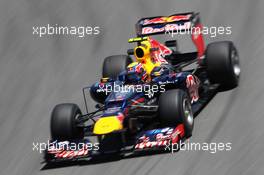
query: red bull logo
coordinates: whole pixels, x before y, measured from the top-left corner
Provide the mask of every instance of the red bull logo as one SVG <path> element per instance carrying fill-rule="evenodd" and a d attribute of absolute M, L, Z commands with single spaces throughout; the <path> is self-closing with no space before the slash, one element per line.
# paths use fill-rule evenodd
<path fill-rule="evenodd" d="M 166 24 L 165 26 L 161 27 L 152 26 L 144 27 L 142 29 L 142 34 L 152 34 L 162 32 L 170 32 L 174 31 L 189 30 L 191 26 L 191 22 L 186 22 L 183 24 Z"/>
<path fill-rule="evenodd" d="M 163 58 L 167 55 L 170 55 L 172 52 L 173 51 L 164 45 L 155 40 L 156 39 L 150 38 L 151 47 L 154 48 L 160 48 L 156 51 L 152 52 L 152 56 L 154 61 L 157 62 L 163 63 L 167 63 L 167 61 Z"/>
<path fill-rule="evenodd" d="M 143 25 L 155 24 L 159 24 L 173 22 L 185 20 L 189 20 L 191 16 L 191 14 L 187 14 L 189 15 L 178 15 L 174 16 L 160 17 L 155 18 L 151 19 L 146 19 L 143 21 Z"/>

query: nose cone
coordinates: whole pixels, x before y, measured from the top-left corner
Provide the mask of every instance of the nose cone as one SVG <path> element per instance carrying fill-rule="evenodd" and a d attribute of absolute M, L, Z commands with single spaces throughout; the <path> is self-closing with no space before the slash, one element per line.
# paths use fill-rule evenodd
<path fill-rule="evenodd" d="M 111 116 L 107 117 L 103 117 L 97 120 L 97 121 L 94 126 L 93 133 L 96 134 L 101 135 L 111 133 L 111 132 L 123 129 L 123 126 L 120 120 L 115 116 Z"/>

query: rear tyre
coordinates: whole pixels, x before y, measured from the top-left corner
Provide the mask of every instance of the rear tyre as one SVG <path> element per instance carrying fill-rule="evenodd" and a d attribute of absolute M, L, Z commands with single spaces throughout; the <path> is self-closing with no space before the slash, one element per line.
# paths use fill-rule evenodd
<path fill-rule="evenodd" d="M 183 124 L 184 125 L 185 133 L 185 137 L 187 138 L 191 136 L 192 136 L 193 127 L 194 123 L 193 113 L 192 112 L 190 100 L 188 94 L 184 91 L 180 89 L 173 89 L 175 90 L 170 90 L 165 92 L 161 94 L 159 101 L 159 115 L 161 123 L 163 126 L 167 126 L 174 127 L 179 124 Z"/>
<path fill-rule="evenodd" d="M 133 62 L 131 58 L 127 55 L 113 55 L 115 56 L 110 56 L 105 58 L 103 65 L 103 69 L 102 74 L 103 77 L 108 77 L 114 79 L 116 79 L 120 72 L 126 70 L 127 66 L 131 63 Z"/>
<path fill-rule="evenodd" d="M 221 89 L 226 90 L 228 90 L 234 88 L 238 86 L 240 73 L 239 60 L 239 58 L 237 50 L 234 45 L 231 41 L 220 41 L 222 42 L 218 42 L 212 43 L 207 46 L 206 55 L 205 61 L 210 82 L 220 84 Z"/>
<path fill-rule="evenodd" d="M 67 104 L 62 104 L 56 105 L 52 112 L 51 119 L 50 127 L 51 131 L 51 136 L 53 140 L 67 140 L 82 139 L 84 136 L 84 132 L 82 128 L 77 127 L 76 122 L 76 118 L 82 115 L 80 110 L 78 106 L 75 104 L 65 103 Z"/>

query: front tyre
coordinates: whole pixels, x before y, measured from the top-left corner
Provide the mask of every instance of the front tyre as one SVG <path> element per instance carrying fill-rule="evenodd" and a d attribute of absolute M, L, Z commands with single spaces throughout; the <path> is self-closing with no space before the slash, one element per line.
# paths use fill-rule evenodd
<path fill-rule="evenodd" d="M 164 126 L 176 127 L 179 123 L 184 125 L 185 133 L 185 137 L 188 138 L 192 136 L 193 127 L 194 123 L 194 119 L 192 110 L 189 96 L 188 95 L 184 90 L 178 89 L 173 89 L 175 90 L 170 90 L 163 93 L 161 95 L 159 99 L 159 116 L 161 124 Z"/>
<path fill-rule="evenodd" d="M 64 103 L 66 104 L 62 104 L 56 105 L 52 112 L 51 119 L 50 127 L 51 131 L 51 136 L 53 140 L 67 140 L 82 139 L 84 136 L 84 132 L 82 128 L 77 127 L 76 122 L 76 118 L 77 118 L 82 115 L 80 110 L 78 106 L 76 104 Z"/>

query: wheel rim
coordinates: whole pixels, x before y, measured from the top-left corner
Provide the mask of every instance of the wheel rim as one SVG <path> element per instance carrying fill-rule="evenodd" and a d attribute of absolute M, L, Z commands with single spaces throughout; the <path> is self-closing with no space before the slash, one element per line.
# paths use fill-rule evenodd
<path fill-rule="evenodd" d="M 239 58 L 237 53 L 236 50 L 232 50 L 231 56 L 233 65 L 233 71 L 236 77 L 238 78 L 240 75 L 241 70 L 239 64 Z"/>
<path fill-rule="evenodd" d="M 187 123 L 191 126 L 193 125 L 194 119 L 193 121 L 193 116 L 190 103 L 189 103 L 187 99 L 185 97 L 183 104 L 184 117 L 186 118 Z"/>

